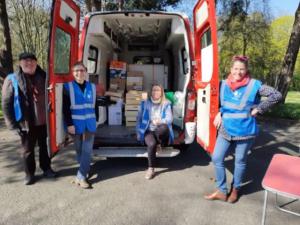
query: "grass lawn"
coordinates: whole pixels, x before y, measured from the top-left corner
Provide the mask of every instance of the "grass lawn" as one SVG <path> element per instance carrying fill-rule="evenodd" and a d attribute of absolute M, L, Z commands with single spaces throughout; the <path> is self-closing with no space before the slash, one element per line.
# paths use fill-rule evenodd
<path fill-rule="evenodd" d="M 300 92 L 294 91 L 289 91 L 285 103 L 286 104 L 281 104 L 274 107 L 271 111 L 264 114 L 265 116 L 274 117 L 285 118 L 287 119 L 300 120 Z"/>

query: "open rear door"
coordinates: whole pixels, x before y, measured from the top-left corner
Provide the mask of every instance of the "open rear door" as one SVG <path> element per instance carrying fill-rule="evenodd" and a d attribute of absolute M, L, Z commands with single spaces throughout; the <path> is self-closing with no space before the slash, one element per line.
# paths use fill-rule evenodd
<path fill-rule="evenodd" d="M 50 156 L 54 156 L 65 141 L 65 133 L 62 115 L 62 89 L 63 83 L 72 80 L 71 66 L 77 61 L 78 51 L 80 8 L 71 0 L 53 0 L 50 39 L 48 72 L 47 76 L 48 88 L 48 94 L 47 98 L 48 108 L 47 112 L 48 126 L 48 148 Z"/>
<path fill-rule="evenodd" d="M 205 149 L 212 154 L 215 143 L 217 130 L 213 125 L 214 118 L 218 111 L 219 97 L 218 61 L 218 53 L 217 34 L 215 10 L 215 4 L 214 0 L 199 0 L 194 9 L 194 30 L 195 52 L 195 59 L 196 63 L 195 68 L 195 87 L 197 94 L 197 142 Z"/>

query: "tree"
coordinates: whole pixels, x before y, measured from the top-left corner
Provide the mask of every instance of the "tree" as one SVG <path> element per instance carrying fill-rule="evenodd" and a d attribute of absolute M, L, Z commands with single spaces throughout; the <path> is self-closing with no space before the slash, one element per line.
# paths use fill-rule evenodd
<path fill-rule="evenodd" d="M 0 32 L 3 33 L 3 40 L 4 46 L 0 46 L 0 76 L 3 78 L 9 73 L 13 72 L 13 62 L 12 53 L 11 42 L 10 29 L 8 20 L 8 16 L 6 6 L 6 2 L 7 1 L 4 0 L 0 1 L 0 21 L 1 27 Z M 2 44 L 2 39 L 1 42 Z"/>
<path fill-rule="evenodd" d="M 281 71 L 279 75 L 279 80 L 277 85 L 277 89 L 282 93 L 283 97 L 283 103 L 285 102 L 285 98 L 286 98 L 289 86 L 292 79 L 296 61 L 299 50 L 300 42 L 300 2 L 299 4 L 295 14 L 295 20 L 293 26 L 292 32 L 290 37 L 288 47 L 282 64 L 282 68 Z"/>
<path fill-rule="evenodd" d="M 233 0 L 229 1 L 218 1 L 218 22 L 219 28 L 220 64 L 220 74 L 225 75 L 229 72 L 228 69 L 232 56 L 236 54 L 241 54 L 249 56 L 250 58 L 251 73 L 258 78 L 263 80 L 268 83 L 272 83 L 270 72 L 271 59 L 274 54 L 274 48 L 270 48 L 271 44 L 271 37 L 268 12 L 266 14 L 267 1 L 259 4 L 254 1 L 246 0 Z"/>
<path fill-rule="evenodd" d="M 83 1 L 84 1 L 87 9 L 87 11 L 107 11 L 126 10 L 165 10 L 167 6 L 174 5 L 176 5 L 180 0 L 77 0 L 77 2 L 83 3 Z"/>
<path fill-rule="evenodd" d="M 49 1 L 45 0 L 10 0 L 8 4 L 10 8 L 10 21 L 12 26 L 11 32 L 13 39 L 13 51 L 16 55 L 23 51 L 27 51 L 35 53 L 38 59 L 40 65 L 44 68 L 47 66 L 47 61 L 49 30 L 49 26 L 50 6 Z"/>

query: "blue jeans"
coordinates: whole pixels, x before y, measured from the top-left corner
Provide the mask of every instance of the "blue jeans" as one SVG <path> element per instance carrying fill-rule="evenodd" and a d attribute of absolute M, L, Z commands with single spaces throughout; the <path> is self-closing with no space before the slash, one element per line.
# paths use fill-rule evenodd
<path fill-rule="evenodd" d="M 229 141 L 222 137 L 222 135 L 218 135 L 216 143 L 212 157 L 212 161 L 214 165 L 215 169 L 216 182 L 217 188 L 225 194 L 227 194 L 228 189 L 227 191 L 226 174 L 224 164 L 224 160 L 228 153 L 230 149 L 235 149 L 235 164 L 233 176 L 233 181 L 232 183 L 234 188 L 239 189 L 242 183 L 244 174 L 246 168 L 247 154 L 251 147 L 255 139 L 251 139 L 236 141 Z"/>
<path fill-rule="evenodd" d="M 87 175 L 88 174 L 90 170 L 90 166 L 93 148 L 94 138 L 94 134 L 92 133 L 86 132 L 83 134 L 79 135 L 75 135 L 74 142 L 77 155 L 77 160 L 79 164 L 79 169 L 77 173 L 77 178 L 81 180 L 86 179 Z"/>

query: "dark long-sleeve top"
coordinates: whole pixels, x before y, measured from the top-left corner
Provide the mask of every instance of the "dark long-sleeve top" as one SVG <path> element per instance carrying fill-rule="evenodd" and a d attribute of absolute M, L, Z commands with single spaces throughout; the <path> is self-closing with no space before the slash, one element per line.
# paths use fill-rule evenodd
<path fill-rule="evenodd" d="M 69 93 L 64 87 L 63 90 L 63 110 L 64 120 L 67 126 L 71 126 L 73 125 L 73 121 L 71 115 L 71 108 L 70 110 L 71 102 Z M 83 93 L 84 93 L 84 91 L 86 86 L 86 82 L 85 80 L 83 84 L 81 84 L 75 81 L 78 85 Z M 98 120 L 98 117 L 99 115 L 97 102 L 96 100 L 95 108 L 96 120 Z"/>
<path fill-rule="evenodd" d="M 15 117 L 14 106 L 14 89 L 11 81 L 7 77 L 4 81 L 2 89 L 2 108 L 6 124 L 9 129 L 14 130 L 18 130 L 22 129 L 26 130 L 33 126 L 43 125 L 46 124 L 45 94 L 45 86 L 46 74 L 38 65 L 34 75 L 30 75 L 26 74 L 22 71 L 21 67 L 15 72 L 16 78 L 18 82 L 18 88 L 20 104 L 22 115 L 21 121 L 16 121 Z"/>
<path fill-rule="evenodd" d="M 272 87 L 271 87 L 267 85 L 262 85 L 259 90 L 257 94 L 261 97 L 267 97 L 267 98 L 259 103 L 257 107 L 256 107 L 259 113 L 262 114 L 269 110 L 273 106 L 281 101 L 282 97 L 281 93 Z M 222 123 L 221 125 L 218 132 L 226 139 L 229 140 L 245 140 L 253 138 L 255 138 L 255 135 L 251 136 L 240 136 L 242 137 L 236 136 L 232 136 L 227 133 Z"/>

